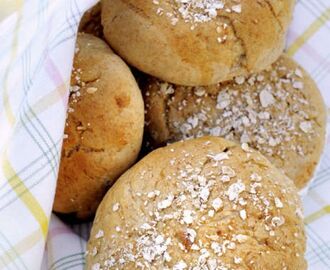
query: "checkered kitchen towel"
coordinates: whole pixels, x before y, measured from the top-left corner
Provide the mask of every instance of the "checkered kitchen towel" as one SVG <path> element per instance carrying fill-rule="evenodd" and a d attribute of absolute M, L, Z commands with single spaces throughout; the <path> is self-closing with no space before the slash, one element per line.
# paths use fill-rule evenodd
<path fill-rule="evenodd" d="M 68 90 L 77 26 L 83 12 L 97 1 L 94 0 L 0 0 L 0 269 L 22 269 L 39 270 L 44 251 L 54 194 L 65 119 Z M 57 235 L 52 230 L 52 236 Z"/>
<path fill-rule="evenodd" d="M 76 29 L 81 15 L 96 0 L 0 0 L 0 269 L 40 269 L 62 270 L 69 269 L 83 269 L 86 239 L 90 228 L 90 224 L 68 227 L 54 216 L 48 225 L 53 199 L 63 131 L 70 74 Z M 289 32 L 288 45 L 288 52 L 309 71 L 321 89 L 328 107 L 330 107 L 330 0 L 298 0 L 293 23 Z M 322 163 L 308 194 L 304 198 L 306 227 L 308 239 L 308 247 L 306 255 L 311 270 L 323 270 L 330 269 L 330 137 L 329 137 Z"/>

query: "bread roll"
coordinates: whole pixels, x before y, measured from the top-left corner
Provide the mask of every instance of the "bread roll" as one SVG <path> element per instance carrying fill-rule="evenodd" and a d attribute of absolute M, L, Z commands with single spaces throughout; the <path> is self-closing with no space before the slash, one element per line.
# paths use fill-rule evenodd
<path fill-rule="evenodd" d="M 74 61 L 74 68 L 71 79 L 71 90 L 67 120 L 63 145 L 54 207 L 54 211 L 61 213 L 72 214 L 79 218 L 87 218 L 94 214 L 97 207 L 103 196 L 109 187 L 123 172 L 133 164 L 139 152 L 143 135 L 144 115 L 144 108 L 141 93 L 128 67 L 118 56 L 114 54 L 105 42 L 89 34 L 79 34 L 77 41 L 77 50 Z"/>
<path fill-rule="evenodd" d="M 159 145 L 188 138 L 207 135 L 218 136 L 241 143 L 247 143 L 252 147 L 258 150 L 295 182 L 298 188 L 303 188 L 311 179 L 321 156 L 324 147 L 326 126 L 326 109 L 321 95 L 317 87 L 311 78 L 299 65 L 286 55 L 282 55 L 280 59 L 265 71 L 246 77 L 236 77 L 236 80 L 207 87 L 184 87 L 166 83 L 151 78 L 145 86 L 147 116 L 146 114 L 147 127 L 155 145 Z"/>
<path fill-rule="evenodd" d="M 177 84 L 194 86 L 199 85 L 209 85 L 231 79 L 235 76 L 248 74 L 262 70 L 275 61 L 283 51 L 287 30 L 291 17 L 295 0 L 277 1 L 260 0 L 256 1 L 246 0 L 231 0 L 227 1 L 213 0 L 190 0 L 186 1 L 176 0 L 170 1 L 154 0 L 103 0 L 101 17 L 105 37 L 113 49 L 129 63 L 144 72 L 166 81 Z"/>
<path fill-rule="evenodd" d="M 288 270 L 306 270 L 306 263 L 304 259 L 305 245 L 304 229 L 298 194 L 293 182 L 271 165 L 267 159 L 245 145 L 241 147 L 233 143 L 217 137 L 205 137 L 174 144 L 154 151 L 136 164 L 122 176 L 109 191 L 98 209 L 88 244 L 87 261 L 87 270 L 127 269 L 154 269 L 164 270 L 169 269 L 180 270 L 184 269 L 241 270 L 257 269 Z"/>

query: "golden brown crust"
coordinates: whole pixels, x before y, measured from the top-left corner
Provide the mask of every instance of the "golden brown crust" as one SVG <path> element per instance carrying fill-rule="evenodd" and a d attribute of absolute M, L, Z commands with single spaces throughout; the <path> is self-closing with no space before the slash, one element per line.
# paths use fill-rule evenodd
<path fill-rule="evenodd" d="M 269 68 L 264 71 L 246 78 L 238 77 L 233 81 L 207 87 L 185 87 L 164 83 L 152 78 L 144 87 L 146 91 L 145 96 L 147 112 L 146 116 L 147 126 L 155 144 L 159 145 L 192 137 L 207 135 L 221 136 L 234 141 L 249 143 L 251 147 L 257 149 L 279 168 L 280 168 L 294 181 L 298 188 L 304 187 L 311 179 L 321 156 L 324 147 L 326 123 L 326 111 L 322 97 L 316 85 L 307 73 L 295 62 L 283 54 L 280 59 Z"/>
<path fill-rule="evenodd" d="M 144 269 L 171 269 L 232 269 L 239 270 L 258 269 L 289 270 L 306 269 L 306 263 L 304 259 L 305 245 L 304 227 L 301 215 L 299 195 L 291 180 L 281 173 L 264 157 L 243 145 L 242 148 L 233 143 L 217 137 L 204 137 L 173 144 L 156 150 L 137 163 L 122 176 L 109 191 L 98 209 L 88 244 L 87 261 L 87 269 Z"/>
<path fill-rule="evenodd" d="M 65 130 L 65 138 L 63 144 L 54 208 L 55 212 L 66 213 L 74 213 L 80 218 L 90 217 L 95 211 L 105 192 L 121 173 L 131 166 L 139 152 L 143 133 L 144 113 L 142 96 L 134 78 L 125 63 L 111 51 L 105 42 L 88 34 L 79 34 L 77 41 L 77 51 L 74 61 L 74 69 L 71 80 L 71 90 L 67 122 Z"/>
<path fill-rule="evenodd" d="M 128 62 L 137 68 L 162 80 L 183 85 L 208 85 L 233 78 L 234 76 L 241 75 L 262 70 L 276 60 L 283 51 L 286 32 L 291 17 L 294 1 L 290 0 L 269 1 L 265 0 L 256 1 L 244 0 L 236 1 L 228 0 L 223 8 L 213 8 L 212 12 L 217 12 L 217 17 L 210 18 L 211 11 L 206 12 L 207 8 L 199 9 L 194 9 L 187 15 L 178 8 L 186 5 L 175 1 L 115 0 L 102 0 L 102 23 L 105 37 L 112 47 Z M 190 15 L 204 18 L 204 22 L 196 22 L 190 19 Z M 207 1 L 212 7 L 216 1 Z"/>

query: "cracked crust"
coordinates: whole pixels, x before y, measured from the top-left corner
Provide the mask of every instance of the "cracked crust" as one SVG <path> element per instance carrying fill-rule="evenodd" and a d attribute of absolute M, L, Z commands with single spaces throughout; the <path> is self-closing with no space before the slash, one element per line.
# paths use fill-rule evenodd
<path fill-rule="evenodd" d="M 257 269 L 291 270 L 306 269 L 306 263 L 304 259 L 305 239 L 303 221 L 299 213 L 301 205 L 297 191 L 292 182 L 257 152 L 250 149 L 242 148 L 234 143 L 220 138 L 212 137 L 204 137 L 173 144 L 169 146 L 155 150 L 137 163 L 122 176 L 109 191 L 98 208 L 88 243 L 86 269 L 140 269 L 139 265 L 149 269 L 238 269 L 242 270 Z M 245 185 L 245 191 L 241 191 L 236 199 L 230 198 L 230 187 L 237 181 Z M 223 167 L 230 167 L 235 173 L 229 181 L 222 180 Z M 194 209 L 194 218 L 192 222 L 185 221 L 183 211 Z M 209 187 L 207 196 L 200 202 L 198 188 Z M 275 218 L 281 217 L 284 223 L 277 227 L 269 224 Z M 173 194 L 173 201 L 160 209 L 160 203 Z M 186 268 L 176 268 L 180 260 L 186 264 Z M 187 236 L 188 229 L 196 235 L 192 238 Z M 164 245 L 161 239 L 170 239 L 170 244 Z M 221 199 L 222 204 L 214 207 L 216 199 Z M 219 253 L 212 246 L 221 245 Z M 219 268 L 211 268 L 215 260 Z M 241 209 L 245 209 L 246 217 L 241 214 Z"/>
<path fill-rule="evenodd" d="M 79 76 L 73 72 L 70 85 L 80 84 L 79 95 L 75 92 L 70 92 L 69 111 L 65 131 L 68 138 L 64 139 L 57 187 L 54 206 L 54 211 L 66 214 L 72 214 L 83 219 L 92 216 L 106 191 L 118 176 L 133 164 L 140 150 L 143 132 L 144 114 L 142 96 L 134 78 L 125 63 L 111 51 L 107 44 L 101 40 L 88 34 L 79 34 L 77 41 L 77 51 L 74 61 L 74 71 L 79 70 Z M 87 92 L 90 88 L 94 92 Z"/>
<path fill-rule="evenodd" d="M 252 148 L 257 149 L 294 181 L 298 188 L 303 189 L 312 178 L 323 151 L 325 141 L 326 121 L 326 109 L 321 95 L 317 87 L 309 75 L 294 61 L 286 55 L 282 55 L 269 69 L 245 79 L 244 83 L 237 85 L 236 80 L 206 87 L 186 87 L 161 83 L 158 79 L 151 78 L 141 86 L 145 90 L 146 116 L 147 129 L 151 136 L 154 146 L 157 146 L 191 137 L 198 137 L 204 135 L 211 135 L 224 137 L 231 140 L 242 142 L 244 132 L 248 135 L 248 142 Z M 260 102 L 260 92 L 270 86 L 272 95 L 276 96 L 275 106 L 263 108 Z M 227 93 L 231 101 L 224 109 L 217 108 L 225 98 L 219 99 L 220 93 Z M 305 121 L 312 124 L 311 132 L 305 132 L 298 126 Z M 196 126 L 188 130 L 181 129 L 188 123 L 188 119 L 196 119 Z M 266 80 L 249 84 L 248 78 L 263 76 Z M 270 114 L 270 120 L 258 119 L 258 115 L 265 111 Z M 257 122 L 251 125 L 249 121 L 253 118 L 253 114 L 257 114 Z M 249 108 L 247 96 L 252 97 L 253 103 Z M 272 141 L 280 138 L 283 139 L 272 146 Z M 204 91 L 201 95 L 194 94 L 200 89 Z M 231 114 L 235 116 L 235 109 L 240 116 L 230 118 Z M 250 120 L 244 124 L 240 119 L 244 118 Z M 262 136 L 266 141 L 259 141 L 258 136 Z M 282 100 L 281 91 L 287 99 Z M 301 89 L 293 88 L 295 83 Z M 288 117 L 282 122 L 281 117 Z M 301 70 L 301 74 L 294 74 Z M 274 128 L 271 126 L 280 124 Z M 283 136 L 285 132 L 289 136 Z"/>
<path fill-rule="evenodd" d="M 287 29 L 291 18 L 294 0 L 261 0 L 255 1 L 241 0 L 241 13 L 229 13 L 224 10 L 217 10 L 217 17 L 213 20 L 199 24 L 191 31 L 191 24 L 179 19 L 175 26 L 168 17 L 157 15 L 157 9 L 162 7 L 164 14 L 176 11 L 169 5 L 170 1 L 158 1 L 160 5 L 154 5 L 153 1 L 135 0 L 103 0 L 101 17 L 104 30 L 104 36 L 111 46 L 129 63 L 144 72 L 166 81 L 183 85 L 208 85 L 231 79 L 235 76 L 244 75 L 263 70 L 277 59 L 283 51 Z M 228 25 L 221 35 L 222 37 L 226 36 L 226 42 L 218 43 L 219 33 L 214 29 L 225 24 Z M 227 0 L 228 5 L 235 2 Z"/>

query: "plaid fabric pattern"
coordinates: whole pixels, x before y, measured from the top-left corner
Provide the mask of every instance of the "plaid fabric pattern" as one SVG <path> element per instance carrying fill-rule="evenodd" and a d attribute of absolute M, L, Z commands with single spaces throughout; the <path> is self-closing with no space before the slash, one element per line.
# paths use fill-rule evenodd
<path fill-rule="evenodd" d="M 54 193 L 65 118 L 68 89 L 77 25 L 83 12 L 97 0 L 62 0 L 52 1 L 48 0 L 10 1 L 5 0 L 0 2 L 0 225 L 0 269 L 38 269 L 63 270 L 67 269 L 82 270 L 84 265 L 84 256 L 86 241 L 91 224 L 83 224 L 68 227 L 53 215 L 49 223 Z M 329 109 L 330 106 L 330 0 L 298 0 L 293 21 L 288 36 L 287 52 L 292 56 L 312 75 L 322 92 Z M 330 269 L 330 148 L 330 135 L 322 161 L 308 192 L 304 197 L 306 231 L 308 239 L 306 258 L 311 270 L 323 270 Z"/>
<path fill-rule="evenodd" d="M 55 1 L 47 0 L 42 1 L 34 0 L 27 1 L 0 1 L 0 143 L 0 269 L 39 269 L 44 251 L 56 182 L 60 151 L 63 133 L 69 84 L 77 25 L 83 12 L 96 1 L 60 0 Z"/>

